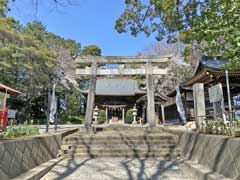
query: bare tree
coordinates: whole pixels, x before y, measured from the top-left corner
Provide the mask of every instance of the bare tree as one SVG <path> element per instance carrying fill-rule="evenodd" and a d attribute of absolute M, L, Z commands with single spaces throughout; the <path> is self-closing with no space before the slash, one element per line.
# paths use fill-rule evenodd
<path fill-rule="evenodd" d="M 71 5 L 69 6 L 73 5 L 77 5 L 77 2 L 80 0 L 50 0 L 49 2 L 55 5 L 56 6 L 61 6 L 65 7 Z M 32 0 L 33 5 L 36 7 L 40 6 L 39 5 L 39 2 L 41 1 L 37 0 Z"/>
<path fill-rule="evenodd" d="M 71 84 L 71 85 L 79 91 L 81 92 L 83 91 L 79 89 L 79 84 L 78 82 L 79 78 L 75 72 L 76 67 L 75 60 L 72 56 L 70 51 L 63 47 L 58 45 L 52 44 L 50 44 L 50 48 L 54 51 L 57 57 L 57 65 L 55 71 L 55 73 L 57 77 L 60 81 L 62 85 L 68 89 L 70 89 L 69 85 Z"/>
<path fill-rule="evenodd" d="M 164 42 L 159 42 L 149 46 L 149 47 L 143 50 L 141 54 L 144 55 L 163 55 L 172 54 L 173 56 L 171 61 L 168 65 L 169 72 L 168 75 L 162 76 L 154 76 L 154 79 L 155 91 L 162 94 L 166 94 L 171 91 L 174 90 L 179 83 L 191 77 L 193 70 L 193 69 L 190 65 L 190 64 L 185 61 L 181 54 L 184 49 L 184 45 L 183 44 L 178 42 L 173 44 L 169 44 Z"/>
<path fill-rule="evenodd" d="M 166 43 L 161 41 L 162 42 L 159 42 L 152 44 L 148 47 L 144 49 L 141 53 L 143 54 L 154 55 L 165 55 L 172 54 L 176 56 L 181 54 L 181 53 L 184 49 L 184 44 L 179 42 L 174 43 L 170 44 Z"/>
<path fill-rule="evenodd" d="M 55 9 L 59 9 L 59 7 L 63 7 L 74 6 L 78 5 L 79 0 L 51 0 L 47 3 L 49 3 L 49 7 L 51 8 L 53 7 Z M 39 0 L 32 0 L 32 4 L 35 10 L 35 16 L 36 18 L 37 14 L 41 1 Z"/>

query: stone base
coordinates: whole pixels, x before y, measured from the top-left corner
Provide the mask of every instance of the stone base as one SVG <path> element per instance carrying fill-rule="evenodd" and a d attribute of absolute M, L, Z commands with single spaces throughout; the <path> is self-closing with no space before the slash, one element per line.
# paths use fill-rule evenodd
<path fill-rule="evenodd" d="M 185 160 L 184 165 L 183 165 L 187 171 L 192 173 L 195 177 L 198 180 L 233 180 L 231 179 L 226 177 L 220 174 L 215 172 L 208 168 L 206 168 L 206 167 L 199 164 L 195 163 L 192 161 Z"/>
<path fill-rule="evenodd" d="M 53 167 L 62 160 L 63 160 L 63 157 L 58 157 L 60 158 L 53 159 L 30 170 L 23 174 L 13 179 L 14 180 L 38 180 L 42 177 Z"/>

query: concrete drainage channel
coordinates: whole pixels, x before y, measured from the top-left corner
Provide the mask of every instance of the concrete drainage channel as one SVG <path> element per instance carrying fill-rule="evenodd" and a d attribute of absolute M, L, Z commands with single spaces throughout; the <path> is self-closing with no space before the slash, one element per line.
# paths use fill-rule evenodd
<path fill-rule="evenodd" d="M 192 172 L 197 180 L 240 180 L 240 138 L 235 138 L 224 136 L 214 135 L 198 134 L 193 132 L 189 132 L 176 130 L 172 130 L 169 128 L 163 128 L 162 130 L 166 132 L 171 133 L 178 136 L 178 146 L 181 150 L 182 154 L 183 167 L 187 172 Z"/>
<path fill-rule="evenodd" d="M 53 134 L 41 135 L 33 137 L 26 137 L 9 140 L 4 140 L 0 142 L 0 179 L 3 180 L 13 179 L 24 180 L 33 180 L 38 179 L 52 167 L 64 158 L 58 156 L 59 150 L 62 145 L 62 139 L 67 136 L 78 131 L 78 129 L 72 129 L 67 131 L 55 133 Z"/>
<path fill-rule="evenodd" d="M 146 159 L 153 158 L 169 161 L 179 159 L 181 155 L 180 149 L 176 145 L 176 140 L 175 136 L 167 133 L 162 132 L 158 127 L 150 129 L 147 127 L 111 127 L 112 126 L 102 129 L 100 127 L 100 132 L 88 134 L 82 129 L 77 132 L 72 131 L 66 136 L 62 136 L 61 148 L 59 146 L 61 156 L 57 158 L 51 160 L 38 166 L 19 176 L 14 179 L 17 180 L 24 179 L 31 180 L 35 180 L 39 179 L 45 175 L 49 170 L 65 158 L 69 159 L 100 158 L 134 158 L 138 159 L 142 158 Z"/>
<path fill-rule="evenodd" d="M 105 128 L 95 128 L 99 131 L 96 133 L 89 134 L 78 132 L 64 138 L 62 147 L 61 148 L 61 154 L 65 159 L 53 168 L 47 175 L 43 177 L 44 180 L 57 179 L 98 179 L 118 179 L 164 179 L 183 179 L 190 180 L 186 174 L 182 173 L 178 163 L 181 155 L 180 149 L 176 146 L 177 142 L 176 136 L 165 132 L 158 128 L 140 127 L 124 127 L 117 125 L 119 126 L 109 126 Z"/>
<path fill-rule="evenodd" d="M 63 157 L 59 157 L 54 159 L 53 159 L 34 168 L 19 176 L 15 178 L 12 179 L 14 180 L 38 180 L 42 177 L 51 169 L 62 160 L 64 159 Z"/>
<path fill-rule="evenodd" d="M 240 167 L 240 138 L 233 138 L 218 136 L 200 134 L 178 131 L 172 131 L 168 129 L 161 128 L 157 128 L 150 130 L 146 128 L 127 128 L 127 130 L 115 128 L 107 128 L 101 132 L 94 134 L 87 134 L 84 132 L 74 130 L 68 131 L 54 138 L 58 145 L 54 145 L 59 149 L 55 149 L 55 153 L 49 160 L 19 176 L 15 177 L 15 180 L 25 179 L 34 180 L 40 179 L 45 174 L 54 166 L 65 158 L 69 158 L 71 159 L 78 158 L 112 157 L 117 158 L 121 157 L 128 158 L 159 158 L 169 160 L 177 160 L 183 169 L 194 174 L 196 180 L 228 180 L 232 179 L 236 180 L 240 179 L 239 173 Z M 1 174 L 0 179 L 9 179 L 3 177 L 2 173 Z M 62 156 L 58 157 L 57 152 L 60 152 Z"/>

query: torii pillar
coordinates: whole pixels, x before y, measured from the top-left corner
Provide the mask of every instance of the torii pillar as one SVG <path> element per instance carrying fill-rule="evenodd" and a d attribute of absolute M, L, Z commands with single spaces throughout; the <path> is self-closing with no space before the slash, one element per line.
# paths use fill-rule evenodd
<path fill-rule="evenodd" d="M 154 126 L 156 125 L 155 118 L 155 108 L 154 95 L 153 78 L 153 70 L 152 63 L 148 61 L 146 65 L 146 69 L 147 75 L 146 74 L 147 84 L 147 122 L 148 122 L 150 126 Z"/>
<path fill-rule="evenodd" d="M 92 119 L 93 117 L 93 111 L 95 99 L 96 84 L 97 72 L 97 63 L 95 62 L 93 62 L 91 66 L 91 71 L 90 84 L 88 93 L 87 104 L 85 120 L 85 126 L 88 132 L 89 131 L 90 131 Z"/>

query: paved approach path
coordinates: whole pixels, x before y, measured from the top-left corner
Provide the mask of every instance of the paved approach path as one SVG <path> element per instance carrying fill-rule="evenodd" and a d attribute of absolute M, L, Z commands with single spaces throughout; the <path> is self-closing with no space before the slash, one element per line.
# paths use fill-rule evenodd
<path fill-rule="evenodd" d="M 189 177 L 189 175 L 184 173 L 184 171 L 179 167 L 177 162 L 161 160 L 159 159 L 135 159 L 113 158 L 98 158 L 94 159 L 66 159 L 62 161 L 58 164 L 44 176 L 41 180 L 194 180 L 194 178 Z"/>

